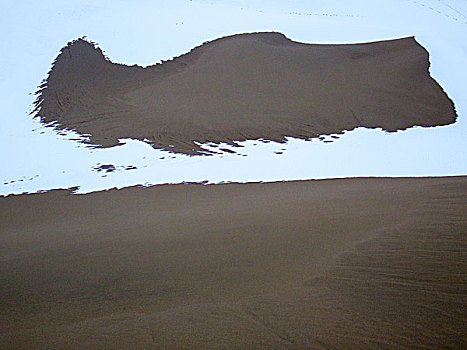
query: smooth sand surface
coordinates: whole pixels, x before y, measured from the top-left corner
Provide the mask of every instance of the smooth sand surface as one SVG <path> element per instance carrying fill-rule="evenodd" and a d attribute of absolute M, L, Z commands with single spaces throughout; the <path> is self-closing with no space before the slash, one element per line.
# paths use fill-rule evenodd
<path fill-rule="evenodd" d="M 452 102 L 429 73 L 428 52 L 413 38 L 409 38 L 362 44 L 330 45 L 305 44 L 292 41 L 278 32 L 233 35 L 208 42 L 175 59 L 145 68 L 112 63 L 93 43 L 80 39 L 70 42 L 58 55 L 47 78 L 39 88 L 35 113 L 45 122 L 58 122 L 57 127 L 73 129 L 82 134 L 91 134 L 90 143 L 108 147 L 118 144 L 119 137 L 146 140 L 155 147 L 195 155 L 202 149 L 194 142 L 228 142 L 262 138 L 281 142 L 287 136 L 306 139 L 324 134 L 336 133 L 362 126 L 394 131 L 411 127 L 445 125 L 456 121 L 456 113 Z"/>
<path fill-rule="evenodd" d="M 186 184 L 122 189 L 77 196 L 63 189 L 40 194 L 0 197 L 0 349 L 252 349 L 467 348 L 467 318 L 467 237 L 467 177 L 444 178 L 358 179 L 215 185 Z"/>

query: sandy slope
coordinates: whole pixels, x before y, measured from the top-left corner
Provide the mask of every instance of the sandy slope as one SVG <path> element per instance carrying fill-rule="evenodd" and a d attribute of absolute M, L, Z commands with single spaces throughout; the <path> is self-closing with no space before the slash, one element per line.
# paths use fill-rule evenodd
<path fill-rule="evenodd" d="M 62 49 L 55 61 L 47 79 L 38 91 L 37 112 L 44 122 L 58 121 L 62 127 L 75 129 L 81 133 L 91 134 L 91 143 L 107 146 L 118 144 L 118 138 L 146 139 L 157 147 L 185 153 L 196 153 L 200 149 L 193 142 L 244 140 L 262 138 L 280 141 L 285 136 L 306 138 L 353 129 L 360 126 L 379 127 L 389 131 L 408 128 L 415 125 L 432 126 L 453 123 L 456 117 L 453 105 L 442 89 L 430 76 L 428 71 L 429 63 L 427 51 L 411 38 L 364 44 L 344 45 L 313 45 L 294 42 L 279 33 L 252 33 L 221 38 L 204 44 L 173 60 L 144 68 L 111 63 L 93 44 L 81 39 L 75 40 Z"/>
<path fill-rule="evenodd" d="M 466 347 L 467 262 L 466 233 L 467 177 L 416 179 L 358 179 L 309 181 L 263 184 L 175 185 L 123 189 L 77 196 L 64 191 L 0 198 L 0 348 L 70 349 L 74 348 L 235 349 L 371 348 Z"/>

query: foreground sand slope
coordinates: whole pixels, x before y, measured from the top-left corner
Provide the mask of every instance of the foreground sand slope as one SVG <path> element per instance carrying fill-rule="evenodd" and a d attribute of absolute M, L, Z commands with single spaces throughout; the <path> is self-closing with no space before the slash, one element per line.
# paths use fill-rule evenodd
<path fill-rule="evenodd" d="M 36 112 L 44 122 L 58 121 L 60 128 L 71 128 L 91 136 L 91 143 L 108 147 L 118 143 L 118 138 L 131 138 L 150 141 L 155 147 L 193 154 L 201 150 L 193 142 L 245 140 L 262 138 L 280 141 L 286 136 L 308 139 L 323 134 L 335 133 L 360 127 L 378 127 L 391 131 L 408 128 L 415 125 L 432 126 L 454 123 L 456 116 L 453 104 L 429 73 L 428 52 L 412 38 L 348 45 L 314 45 L 295 42 L 278 33 L 243 34 L 222 38 L 206 43 L 175 59 L 145 68 L 111 63 L 95 45 L 82 39 L 74 40 L 61 50 L 46 80 L 39 90 Z"/>
<path fill-rule="evenodd" d="M 72 195 L 67 191 L 0 198 L 0 349 L 46 349 L 129 348 L 166 349 L 240 349 L 369 348 L 466 347 L 467 266 L 466 233 L 467 177 L 418 179 L 357 179 L 310 181 L 263 184 L 173 185 L 113 190 L 85 195 Z"/>

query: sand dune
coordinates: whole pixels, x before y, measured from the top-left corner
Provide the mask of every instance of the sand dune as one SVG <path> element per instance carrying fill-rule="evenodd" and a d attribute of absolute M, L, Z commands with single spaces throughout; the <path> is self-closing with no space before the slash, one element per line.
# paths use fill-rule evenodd
<path fill-rule="evenodd" d="M 448 178 L 323 180 L 264 184 L 174 185 L 122 189 L 75 196 L 64 190 L 0 198 L 0 349 L 78 349 L 97 348 L 198 349 L 413 348 L 466 348 L 467 278 L 466 231 L 467 177 Z"/>
<path fill-rule="evenodd" d="M 359 179 L 212 185 L 192 184 L 131 188 L 75 196 L 65 189 L 38 194 L 0 197 L 0 349 L 91 349 L 96 348 L 197 349 L 414 348 L 466 348 L 467 258 L 465 249 L 467 177 L 403 179 Z M 311 45 L 294 42 L 279 33 L 252 33 L 222 38 L 202 45 L 173 60 L 145 68 L 111 63 L 94 44 L 78 38 L 62 49 L 40 89 L 35 112 L 45 122 L 59 122 L 58 128 L 72 128 L 91 137 L 90 143 L 106 147 L 118 144 L 119 137 L 150 141 L 156 147 L 193 155 L 203 150 L 194 141 L 228 142 L 261 138 L 280 141 L 286 136 L 309 138 L 364 126 L 393 131 L 417 125 L 434 126 L 456 122 L 455 106 L 429 74 L 428 52 L 412 38 L 353 45 Z M 115 171 L 113 164 L 98 164 L 96 171 Z"/>
<path fill-rule="evenodd" d="M 353 45 L 313 45 L 294 42 L 278 32 L 234 35 L 208 42 L 175 59 L 148 67 L 128 66 L 112 63 L 94 44 L 81 39 L 70 42 L 58 55 L 47 78 L 39 89 L 35 112 L 45 122 L 58 122 L 58 127 L 74 129 L 83 134 L 91 134 L 90 142 L 96 145 L 109 146 L 118 144 L 119 137 L 146 140 L 156 147 L 195 155 L 201 148 L 192 142 L 225 142 L 262 138 L 279 141 L 288 136 L 306 139 L 324 134 L 336 133 L 362 126 L 393 131 L 418 125 L 433 126 L 452 123 L 457 119 L 453 104 L 429 73 L 428 52 L 412 38 Z"/>

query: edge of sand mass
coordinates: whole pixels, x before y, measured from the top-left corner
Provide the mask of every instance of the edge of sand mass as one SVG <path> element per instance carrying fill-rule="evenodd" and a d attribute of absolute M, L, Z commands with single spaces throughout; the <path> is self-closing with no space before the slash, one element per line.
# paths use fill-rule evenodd
<path fill-rule="evenodd" d="M 232 142 L 253 139 L 264 139 L 282 142 L 286 136 L 305 139 L 364 127 L 395 131 L 417 126 L 436 126 L 454 123 L 457 117 L 454 105 L 438 83 L 429 75 L 429 54 L 413 37 L 360 44 L 308 44 L 296 42 L 277 32 L 262 32 L 228 36 L 204 43 L 188 52 L 171 60 L 143 68 L 137 65 L 128 66 L 111 62 L 95 44 L 82 39 L 72 41 L 60 51 L 47 77 L 39 88 L 34 114 L 45 123 L 53 123 L 56 128 L 71 129 L 90 136 L 90 143 L 97 146 L 109 147 L 119 144 L 119 139 L 128 138 L 146 141 L 155 147 L 188 154 L 206 153 L 197 143 L 214 142 Z"/>

